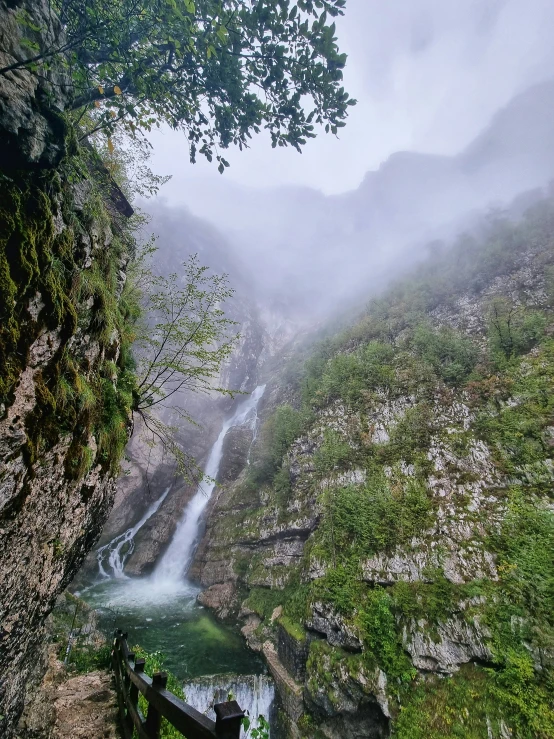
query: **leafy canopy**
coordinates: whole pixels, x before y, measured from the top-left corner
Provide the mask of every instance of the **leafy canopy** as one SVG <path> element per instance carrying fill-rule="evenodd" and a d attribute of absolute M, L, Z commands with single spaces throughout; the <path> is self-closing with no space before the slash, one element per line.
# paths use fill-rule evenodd
<path fill-rule="evenodd" d="M 347 116 L 348 107 L 355 103 L 341 85 L 346 58 L 337 47 L 333 18 L 342 15 L 346 0 L 56 0 L 55 6 L 65 28 L 66 43 L 42 53 L 32 61 L 38 68 L 60 53 L 67 59 L 73 88 L 72 109 L 95 108 L 98 121 L 109 132 L 121 121 L 147 130 L 163 121 L 187 134 L 192 162 L 200 152 L 211 161 L 215 154 L 221 171 L 229 164 L 217 152 L 235 143 L 242 150 L 254 132 L 268 129 L 273 147 L 292 145 L 298 150 L 314 135 L 314 123 L 335 134 Z"/>

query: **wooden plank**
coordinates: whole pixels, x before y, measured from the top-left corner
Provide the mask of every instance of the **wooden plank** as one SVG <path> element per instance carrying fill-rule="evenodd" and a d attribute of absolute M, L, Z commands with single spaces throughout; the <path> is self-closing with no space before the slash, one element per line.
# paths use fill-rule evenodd
<path fill-rule="evenodd" d="M 157 689 L 152 686 L 152 679 L 144 673 L 138 673 L 133 670 L 130 663 L 123 657 L 123 666 L 127 671 L 131 681 L 145 697 L 148 703 L 153 703 L 155 708 L 178 730 L 186 735 L 190 734 L 189 739 L 212 739 L 216 736 L 215 727 L 215 722 L 181 700 L 165 689 Z"/>
<path fill-rule="evenodd" d="M 162 715 L 179 731 L 190 739 L 212 739 L 216 736 L 215 727 L 215 722 L 205 716 L 175 696 L 169 691 L 165 689 L 159 689 L 152 686 L 152 680 L 146 675 L 138 675 L 131 671 L 130 676 L 132 683 L 136 684 L 140 691 L 145 697 L 149 704 L 154 705 L 155 709 Z"/>
<path fill-rule="evenodd" d="M 130 716 L 134 726 L 136 728 L 139 739 L 150 739 L 150 735 L 146 731 L 144 718 L 142 714 L 138 708 L 135 709 L 133 706 L 128 706 L 128 715 Z"/>
<path fill-rule="evenodd" d="M 135 655 L 128 649 L 127 635 L 118 630 L 115 637 L 112 662 L 114 671 L 124 739 L 132 739 L 132 726 L 136 728 L 140 739 L 158 739 L 162 716 L 188 739 L 239 739 L 243 713 L 236 701 L 226 702 L 215 706 L 217 722 L 211 720 L 189 705 L 175 696 L 166 689 L 167 676 L 163 673 L 156 674 L 153 679 L 144 673 L 144 660 L 135 660 Z M 148 713 L 145 720 L 138 708 L 138 691 L 144 696 L 148 704 Z"/>
<path fill-rule="evenodd" d="M 133 733 L 126 721 L 126 710 L 125 699 L 122 681 L 122 674 L 119 650 L 119 646 L 117 643 L 114 647 L 113 656 L 113 662 L 115 679 L 119 710 L 120 726 L 124 739 L 132 739 L 132 735 Z"/>
<path fill-rule="evenodd" d="M 148 736 L 152 739 L 160 739 L 161 724 L 163 716 L 153 703 L 149 701 L 148 710 L 145 726 Z M 166 673 L 158 672 L 153 675 L 152 680 L 152 689 L 158 690 L 162 690 L 166 688 L 168 677 Z"/>

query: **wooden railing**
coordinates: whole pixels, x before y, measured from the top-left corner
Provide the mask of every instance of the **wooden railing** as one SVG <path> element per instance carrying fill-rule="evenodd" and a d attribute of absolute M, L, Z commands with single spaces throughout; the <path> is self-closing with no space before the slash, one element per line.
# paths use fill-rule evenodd
<path fill-rule="evenodd" d="M 215 705 L 216 721 L 211 720 L 166 690 L 167 674 L 162 672 L 155 673 L 152 678 L 144 673 L 145 660 L 138 658 L 128 648 L 127 635 L 118 630 L 115 634 L 112 653 L 112 662 L 118 699 L 121 728 L 124 739 L 132 739 L 134 730 L 139 739 L 159 739 L 162 718 L 166 718 L 170 724 L 188 739 L 239 739 L 242 720 L 244 714 L 235 700 Z M 138 704 L 139 693 L 143 695 L 148 703 L 147 716 L 143 716 Z"/>

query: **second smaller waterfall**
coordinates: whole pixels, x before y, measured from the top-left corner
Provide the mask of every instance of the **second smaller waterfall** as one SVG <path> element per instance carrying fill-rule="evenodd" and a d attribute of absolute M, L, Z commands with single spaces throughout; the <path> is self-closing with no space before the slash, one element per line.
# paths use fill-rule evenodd
<path fill-rule="evenodd" d="M 205 475 L 209 479 L 200 484 L 197 491 L 186 507 L 169 546 L 153 574 L 153 579 L 159 583 L 171 583 L 179 582 L 187 572 L 191 562 L 203 513 L 213 492 L 223 452 L 223 446 L 225 437 L 230 428 L 247 424 L 255 431 L 257 420 L 257 405 L 262 396 L 265 389 L 264 385 L 256 388 L 249 397 L 239 403 L 232 417 L 225 422 L 217 439 L 211 450 L 205 470 Z"/>
<path fill-rule="evenodd" d="M 210 718 L 215 719 L 214 704 L 227 701 L 230 693 L 251 719 L 252 725 L 256 727 L 258 716 L 263 716 L 269 722 L 275 691 L 273 682 L 270 677 L 262 675 L 227 675 L 223 674 L 198 678 L 186 682 L 183 686 L 187 702 L 199 711 Z M 241 738 L 245 736 L 245 732 L 241 729 Z"/>
<path fill-rule="evenodd" d="M 168 486 L 157 500 L 153 502 L 141 519 L 134 525 L 105 545 L 100 548 L 96 551 L 99 573 L 103 578 L 125 578 L 124 570 L 125 562 L 134 550 L 134 537 L 150 518 L 156 513 L 167 496 L 171 486 Z M 107 571 L 105 566 L 106 560 L 110 571 Z"/>

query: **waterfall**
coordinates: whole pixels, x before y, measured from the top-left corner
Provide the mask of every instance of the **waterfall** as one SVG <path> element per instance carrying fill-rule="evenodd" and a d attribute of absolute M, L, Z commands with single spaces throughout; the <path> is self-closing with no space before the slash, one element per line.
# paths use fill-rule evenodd
<path fill-rule="evenodd" d="M 149 519 L 156 513 L 168 494 L 171 486 L 168 486 L 157 500 L 149 507 L 144 515 L 135 525 L 116 537 L 111 541 L 97 550 L 97 559 L 100 575 L 104 578 L 126 578 L 123 571 L 126 562 L 128 558 L 134 550 L 134 537 Z M 104 566 L 104 561 L 107 556 L 108 561 L 108 565 L 111 569 L 111 573 L 107 572 Z"/>
<path fill-rule="evenodd" d="M 186 702 L 202 713 L 215 720 L 213 704 L 227 701 L 230 693 L 240 706 L 249 716 L 254 726 L 256 725 L 258 716 L 263 715 L 265 719 L 269 721 L 271 708 L 274 698 L 274 683 L 269 677 L 262 675 L 227 675 L 223 674 L 198 678 L 185 683 L 184 688 Z M 241 730 L 241 737 L 245 736 L 245 732 Z"/>
<path fill-rule="evenodd" d="M 265 385 L 257 387 L 248 398 L 239 403 L 233 415 L 224 423 L 220 433 L 210 453 L 205 470 L 206 480 L 200 484 L 194 496 L 186 507 L 170 544 L 167 550 L 153 573 L 153 578 L 156 582 L 169 584 L 179 582 L 187 572 L 193 556 L 199 528 L 203 512 L 213 492 L 222 456 L 225 437 L 230 428 L 247 424 L 255 432 L 257 421 L 257 407 L 265 389 Z"/>

